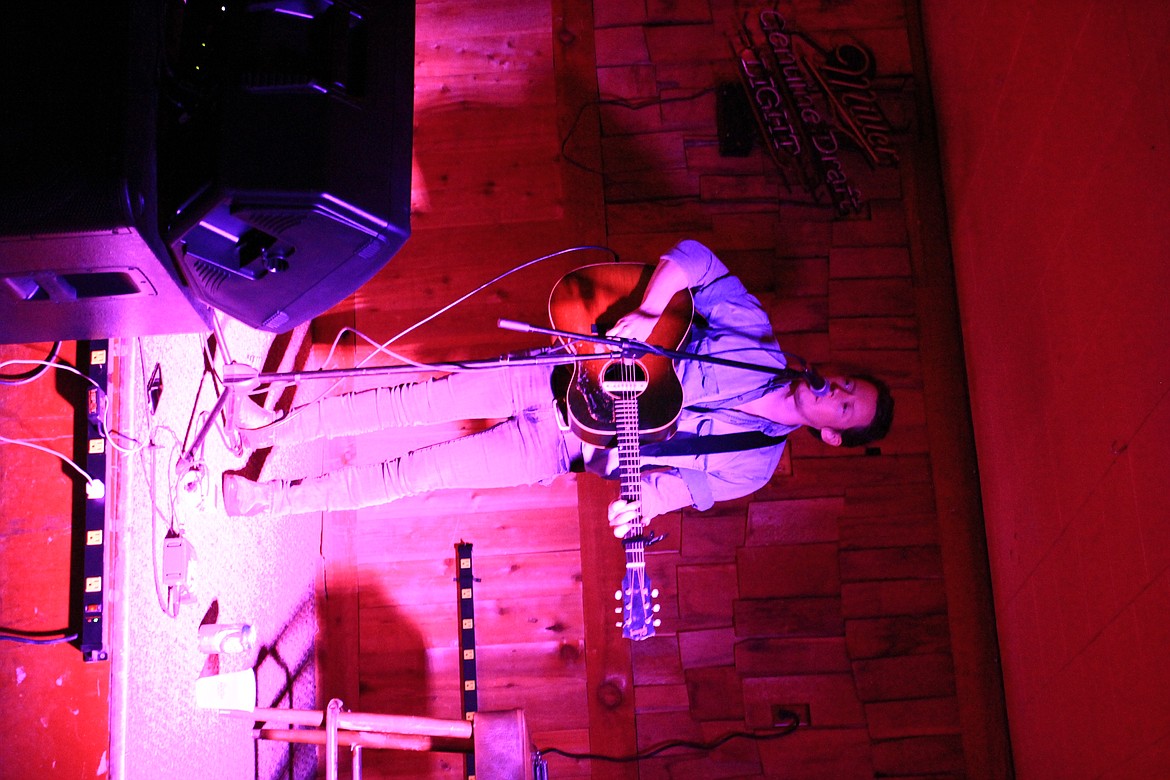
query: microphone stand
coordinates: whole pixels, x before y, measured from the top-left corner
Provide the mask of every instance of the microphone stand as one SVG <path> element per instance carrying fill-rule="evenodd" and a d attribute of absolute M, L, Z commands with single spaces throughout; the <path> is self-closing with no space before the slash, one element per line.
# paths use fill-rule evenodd
<path fill-rule="evenodd" d="M 628 338 L 612 338 L 543 327 L 500 318 L 496 325 L 502 329 L 547 335 L 573 341 L 581 341 L 609 345 L 611 351 L 592 354 L 584 354 L 547 352 L 543 354 L 511 356 L 507 355 L 489 359 L 437 363 L 420 366 L 410 364 L 284 372 L 260 372 L 244 364 L 232 362 L 226 365 L 222 379 L 224 388 L 191 445 L 176 463 L 176 471 L 181 476 L 193 466 L 198 452 L 220 412 L 227 408 L 229 419 L 234 418 L 235 393 L 250 393 L 262 384 L 298 382 L 316 379 L 338 379 L 426 371 L 488 370 L 512 365 L 567 364 L 620 356 L 634 358 L 649 354 L 663 356 L 678 360 L 693 360 L 774 375 L 788 382 L 807 377 L 806 370 L 763 366 L 709 355 L 666 349 Z"/>

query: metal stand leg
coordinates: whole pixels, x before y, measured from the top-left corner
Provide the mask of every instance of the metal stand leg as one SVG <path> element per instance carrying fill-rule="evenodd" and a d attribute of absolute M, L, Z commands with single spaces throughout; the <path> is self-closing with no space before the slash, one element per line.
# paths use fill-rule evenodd
<path fill-rule="evenodd" d="M 325 715 L 326 735 L 326 774 L 327 780 L 337 780 L 338 776 L 338 722 L 341 711 L 342 703 L 339 699 L 335 698 L 328 703 Z"/>

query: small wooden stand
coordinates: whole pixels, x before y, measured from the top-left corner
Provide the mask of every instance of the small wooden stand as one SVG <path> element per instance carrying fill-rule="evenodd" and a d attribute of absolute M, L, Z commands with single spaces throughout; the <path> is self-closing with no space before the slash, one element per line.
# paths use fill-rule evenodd
<path fill-rule="evenodd" d="M 340 699 L 332 699 L 325 711 L 258 708 L 251 710 L 222 710 L 224 714 L 250 718 L 263 725 L 252 731 L 255 739 L 322 745 L 326 747 L 326 780 L 338 780 L 338 746 L 349 746 L 353 752 L 353 780 L 361 780 L 361 752 L 363 748 L 470 753 L 475 753 L 476 775 L 481 780 L 526 780 L 531 776 L 532 754 L 523 710 L 470 713 L 468 720 L 449 720 L 421 717 L 349 712 L 344 710 Z M 270 728 L 269 723 L 288 724 L 291 728 Z"/>

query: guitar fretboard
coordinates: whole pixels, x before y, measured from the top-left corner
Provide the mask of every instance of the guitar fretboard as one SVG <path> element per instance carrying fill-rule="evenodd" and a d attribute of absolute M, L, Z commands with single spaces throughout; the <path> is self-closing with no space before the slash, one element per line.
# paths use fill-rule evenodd
<path fill-rule="evenodd" d="M 641 464 L 638 419 L 639 413 L 637 395 L 634 390 L 623 390 L 614 398 L 614 411 L 617 430 L 619 471 L 622 498 L 629 502 L 641 502 Z M 632 524 L 625 543 L 627 566 L 644 566 L 644 543 L 640 540 L 644 526 L 640 509 Z"/>
<path fill-rule="evenodd" d="M 622 380 L 610 388 L 614 399 L 614 411 L 617 434 L 621 495 L 624 500 L 639 503 L 639 508 L 629 530 L 623 539 L 626 561 L 626 575 L 623 581 L 623 589 L 617 595 L 624 601 L 623 634 L 633 640 L 643 640 L 655 634 L 654 607 L 646 571 L 644 525 L 641 509 L 640 447 L 637 366 L 629 360 L 622 368 Z"/>

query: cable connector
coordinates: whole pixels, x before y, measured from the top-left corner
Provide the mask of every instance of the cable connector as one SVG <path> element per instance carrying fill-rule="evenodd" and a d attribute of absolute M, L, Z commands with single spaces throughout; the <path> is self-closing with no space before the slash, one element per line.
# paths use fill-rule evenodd
<path fill-rule="evenodd" d="M 236 362 L 230 362 L 223 367 L 222 380 L 225 386 L 239 390 L 250 391 L 256 389 L 259 385 L 259 370 L 247 364 Z"/>
<path fill-rule="evenodd" d="M 104 498 L 106 494 L 105 486 L 102 480 L 96 478 L 86 483 L 86 489 L 85 487 L 87 499 L 92 500 L 100 500 Z"/>
<path fill-rule="evenodd" d="M 189 545 L 185 538 L 181 536 L 175 535 L 166 537 L 163 543 L 162 570 L 161 574 L 163 584 L 169 588 L 186 588 L 190 555 Z"/>
<path fill-rule="evenodd" d="M 92 387 L 87 390 L 87 416 L 91 423 L 99 426 L 104 420 L 108 405 L 108 398 L 106 393 L 100 388 Z"/>

